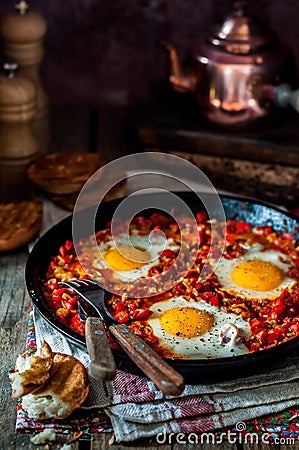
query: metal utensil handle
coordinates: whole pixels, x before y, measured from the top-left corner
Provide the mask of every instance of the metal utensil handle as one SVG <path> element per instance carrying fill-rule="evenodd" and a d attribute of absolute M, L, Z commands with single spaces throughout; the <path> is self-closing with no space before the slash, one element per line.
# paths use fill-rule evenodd
<path fill-rule="evenodd" d="M 112 380 L 116 374 L 116 367 L 107 336 L 103 321 L 97 317 L 90 317 L 86 319 L 85 328 L 85 335 L 86 343 L 91 362 L 88 370 L 91 377 L 106 381 Z"/>
<path fill-rule="evenodd" d="M 155 384 L 164 394 L 176 396 L 181 394 L 185 385 L 183 377 L 164 360 L 150 347 L 134 333 L 130 331 L 126 325 L 120 324 L 118 325 L 110 325 L 109 330 L 116 339 L 123 349 L 134 362 Z"/>

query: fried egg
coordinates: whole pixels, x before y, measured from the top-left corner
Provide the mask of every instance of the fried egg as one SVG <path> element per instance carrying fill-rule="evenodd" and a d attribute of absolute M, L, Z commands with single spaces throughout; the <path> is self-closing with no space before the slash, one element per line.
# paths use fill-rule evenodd
<path fill-rule="evenodd" d="M 215 270 L 219 283 L 224 291 L 250 299 L 256 298 L 271 299 L 278 297 L 285 288 L 290 288 L 296 281 L 286 275 L 291 263 L 288 257 L 280 252 L 271 249 L 262 251 L 261 245 L 255 245 L 250 249 L 241 257 L 229 260 L 222 257 L 218 265 Z"/>
<path fill-rule="evenodd" d="M 158 261 L 160 253 L 165 249 L 169 249 L 174 251 L 178 251 L 179 247 L 172 238 L 167 238 L 159 232 L 150 234 L 152 236 L 133 234 L 129 236 L 129 240 L 127 234 L 121 234 L 108 241 L 100 243 L 99 248 L 102 257 L 98 262 L 98 268 L 103 269 L 109 269 L 113 271 L 113 279 L 120 280 L 126 282 L 132 282 L 142 277 L 146 277 L 150 268 L 156 265 Z"/>
<path fill-rule="evenodd" d="M 197 302 L 189 301 L 181 295 L 162 302 L 158 302 L 152 305 L 150 309 L 153 313 L 147 321 L 153 330 L 154 335 L 159 339 L 160 344 L 165 352 L 165 357 L 171 357 L 185 359 L 202 359 L 220 357 L 226 357 L 248 353 L 248 349 L 241 339 L 241 337 L 249 338 L 251 333 L 249 324 L 240 317 L 232 313 L 228 313 L 222 308 L 211 305 L 202 300 Z"/>

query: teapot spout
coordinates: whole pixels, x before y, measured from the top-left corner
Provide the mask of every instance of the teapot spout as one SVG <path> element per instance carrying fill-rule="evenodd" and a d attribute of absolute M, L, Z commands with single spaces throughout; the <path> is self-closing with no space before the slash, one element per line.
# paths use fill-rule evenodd
<path fill-rule="evenodd" d="M 185 71 L 182 67 L 177 51 L 173 45 L 166 42 L 162 42 L 163 45 L 168 52 L 169 56 L 170 67 L 170 71 L 169 80 L 174 89 L 179 92 L 193 92 L 195 89 L 197 81 L 195 75 L 191 71 L 189 72 Z"/>

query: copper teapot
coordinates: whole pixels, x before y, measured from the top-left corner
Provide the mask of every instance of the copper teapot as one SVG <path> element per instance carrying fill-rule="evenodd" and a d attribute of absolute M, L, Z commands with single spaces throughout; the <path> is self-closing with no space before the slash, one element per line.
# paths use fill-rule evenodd
<path fill-rule="evenodd" d="M 208 121 L 215 125 L 225 127 L 246 126 L 264 118 L 277 116 L 277 106 L 285 107 L 291 104 L 299 109 L 299 92 L 292 92 L 291 87 L 296 81 L 296 73 L 294 61 L 288 48 L 280 42 L 275 34 L 267 29 L 256 19 L 248 13 L 246 1 L 236 1 L 232 12 L 219 27 L 215 28 L 210 35 L 194 43 L 191 53 L 190 64 L 187 68 L 182 68 L 177 52 L 172 44 L 164 43 L 169 55 L 171 70 L 169 80 L 176 91 L 193 93 L 201 111 Z"/>

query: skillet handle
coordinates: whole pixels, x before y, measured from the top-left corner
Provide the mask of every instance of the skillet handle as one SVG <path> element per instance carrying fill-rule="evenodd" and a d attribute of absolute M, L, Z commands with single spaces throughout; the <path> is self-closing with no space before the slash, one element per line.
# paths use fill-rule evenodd
<path fill-rule="evenodd" d="M 109 330 L 123 349 L 134 362 L 155 384 L 164 394 L 176 396 L 180 395 L 185 387 L 185 383 L 182 375 L 177 372 L 173 368 L 139 337 L 135 333 L 131 332 L 127 326 L 123 324 L 118 324 L 109 326 Z"/>
<path fill-rule="evenodd" d="M 109 343 L 103 321 L 97 317 L 88 317 L 85 324 L 85 335 L 86 343 L 91 362 L 88 368 L 89 375 L 94 378 L 106 381 L 112 380 L 116 374 L 116 367 Z"/>

